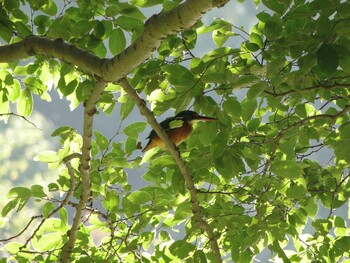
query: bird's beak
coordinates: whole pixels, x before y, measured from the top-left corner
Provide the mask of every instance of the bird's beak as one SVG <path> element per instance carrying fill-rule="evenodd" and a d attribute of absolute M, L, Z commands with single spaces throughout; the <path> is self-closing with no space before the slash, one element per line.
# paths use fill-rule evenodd
<path fill-rule="evenodd" d="M 190 121 L 192 123 L 201 122 L 199 121 L 206 122 L 217 121 L 218 119 L 211 117 L 201 116 L 197 116 L 199 117 L 195 117 L 197 118 Z"/>

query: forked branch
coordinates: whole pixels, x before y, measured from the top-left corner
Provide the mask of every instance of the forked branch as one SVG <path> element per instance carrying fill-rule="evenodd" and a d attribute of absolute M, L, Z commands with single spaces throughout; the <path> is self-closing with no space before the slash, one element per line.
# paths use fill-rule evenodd
<path fill-rule="evenodd" d="M 85 102 L 84 117 L 83 140 L 82 153 L 81 153 L 79 170 L 81 179 L 82 191 L 78 206 L 76 208 L 76 213 L 73 222 L 72 226 L 68 233 L 68 239 L 67 243 L 63 247 L 62 252 L 61 263 L 68 263 L 73 250 L 77 235 L 82 219 L 84 208 L 89 201 L 91 195 L 90 182 L 90 175 L 89 171 L 90 169 L 91 149 L 91 145 L 93 130 L 93 117 L 96 112 L 95 104 L 96 104 L 106 85 L 105 81 L 97 80 L 94 88 L 89 99 Z"/>

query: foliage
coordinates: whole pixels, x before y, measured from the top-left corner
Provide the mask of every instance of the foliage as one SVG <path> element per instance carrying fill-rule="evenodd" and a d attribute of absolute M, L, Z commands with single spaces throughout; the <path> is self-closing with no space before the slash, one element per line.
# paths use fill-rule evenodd
<path fill-rule="evenodd" d="M 335 214 L 335 209 L 346 207 L 350 196 L 349 164 L 350 130 L 349 118 L 350 70 L 350 5 L 347 1 L 335 0 L 292 1 L 256 0 L 256 4 L 264 5 L 266 10 L 257 15 L 258 23 L 247 32 L 219 18 L 207 25 L 199 21 L 190 28 L 168 35 L 155 50 L 154 55 L 129 72 L 128 81 L 151 107 L 155 115 L 160 115 L 170 109 L 181 111 L 190 107 L 204 115 L 215 116 L 220 120 L 215 123 L 200 123 L 180 151 L 194 181 L 202 215 L 215 235 L 222 257 L 235 262 L 249 262 L 266 248 L 270 249 L 274 260 L 288 262 L 337 262 L 350 260 L 349 218 Z M 114 260 L 125 262 L 214 262 L 214 254 L 202 228 L 195 223 L 189 194 L 178 166 L 167 152 L 156 150 L 130 161 L 136 154 L 139 134 L 145 130 L 147 124 L 141 120 L 124 127 L 125 141 L 116 141 L 95 130 L 92 143 L 89 174 L 93 206 L 85 204 L 85 217 L 79 226 L 71 258 L 72 262 L 106 262 Z M 56 38 L 101 57 L 120 54 L 144 32 L 146 18 L 141 11 L 143 7 L 160 6 L 165 12 L 174 8 L 182 1 L 132 0 L 125 4 L 115 1 L 65 1 L 62 7 L 51 0 L 25 2 L 33 15 L 29 16 L 23 11 L 23 1 L 7 0 L 0 3 L 0 42 L 15 43 L 30 35 Z M 79 206 L 78 202 L 83 193 L 80 159 L 74 154 L 81 153 L 85 137 L 77 132 L 77 127 L 58 127 L 51 135 L 60 139 L 60 150 L 38 153 L 36 159 L 61 172 L 47 185 L 17 186 L 9 191 L 7 203 L 2 209 L 2 219 L 13 215 L 27 205 L 28 200 L 35 199 L 42 207 L 37 226 L 22 226 L 30 235 L 26 241 L 2 240 L 2 250 L 9 255 L 8 259 L 18 261 L 55 262 L 61 258 L 61 249 L 68 239 L 72 224 L 68 211 Z M 0 71 L 1 114 L 10 113 L 16 105 L 18 114 L 29 117 L 34 109 L 33 96 L 49 101 L 51 87 L 71 102 L 71 110 L 88 100 L 96 86 L 96 79 L 92 73 L 53 57 L 35 56 L 23 64 L 18 62 L 2 63 Z M 129 118 L 135 103 L 117 83 L 109 83 L 96 103 L 98 110 L 108 115 L 115 110 L 115 104 L 120 103 L 120 122 Z M 197 57 L 199 36 L 211 33 L 217 48 Z M 135 170 L 140 168 L 147 185 L 134 191 L 130 182 Z M 239 46 L 232 46 L 232 39 L 243 39 Z M 325 215 L 318 213 L 323 206 L 329 212 Z M 305 229 L 308 222 L 312 224 L 306 234 Z M 239 90 L 244 96 L 236 96 Z"/>

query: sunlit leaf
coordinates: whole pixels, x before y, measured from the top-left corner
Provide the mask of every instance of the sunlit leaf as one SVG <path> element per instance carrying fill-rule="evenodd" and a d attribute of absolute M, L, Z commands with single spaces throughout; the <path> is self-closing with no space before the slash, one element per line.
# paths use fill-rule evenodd
<path fill-rule="evenodd" d="M 58 233 L 48 233 L 50 234 L 46 234 L 41 237 L 36 245 L 36 250 L 42 252 L 47 251 L 54 248 L 59 245 L 62 241 L 62 235 Z"/>
<path fill-rule="evenodd" d="M 133 203 L 137 205 L 140 205 L 149 202 L 151 200 L 151 196 L 146 192 L 142 191 L 134 191 L 136 192 L 132 192 L 127 198 Z"/>
<path fill-rule="evenodd" d="M 146 128 L 147 124 L 146 122 L 136 122 L 129 125 L 124 129 L 124 133 L 128 136 L 135 139 L 138 139 L 138 134 L 144 130 Z"/>
<path fill-rule="evenodd" d="M 21 91 L 18 102 L 17 103 L 17 111 L 19 115 L 28 116 L 32 113 L 33 109 L 33 99 L 32 94 L 29 89 L 25 89 Z"/>
<path fill-rule="evenodd" d="M 55 163 L 59 161 L 59 157 L 56 152 L 52 151 L 45 151 L 38 153 L 34 160 L 47 163 Z"/>
<path fill-rule="evenodd" d="M 271 171 L 275 173 L 277 175 L 281 177 L 287 178 L 293 180 L 299 178 L 303 173 L 303 171 L 298 163 L 294 161 L 276 161 L 278 162 L 274 162 L 271 167 Z"/>

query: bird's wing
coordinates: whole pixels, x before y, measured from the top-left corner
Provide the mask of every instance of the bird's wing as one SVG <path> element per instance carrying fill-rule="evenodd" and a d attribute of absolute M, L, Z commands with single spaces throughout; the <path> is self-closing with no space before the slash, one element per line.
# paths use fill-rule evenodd
<path fill-rule="evenodd" d="M 184 118 L 180 117 L 171 117 L 169 118 L 168 118 L 161 122 L 160 125 L 165 131 L 167 131 L 172 128 L 170 128 L 170 123 L 173 121 L 177 120 L 181 120 Z M 155 131 L 152 128 L 152 130 L 147 138 L 148 139 L 153 137 L 157 135 Z"/>

